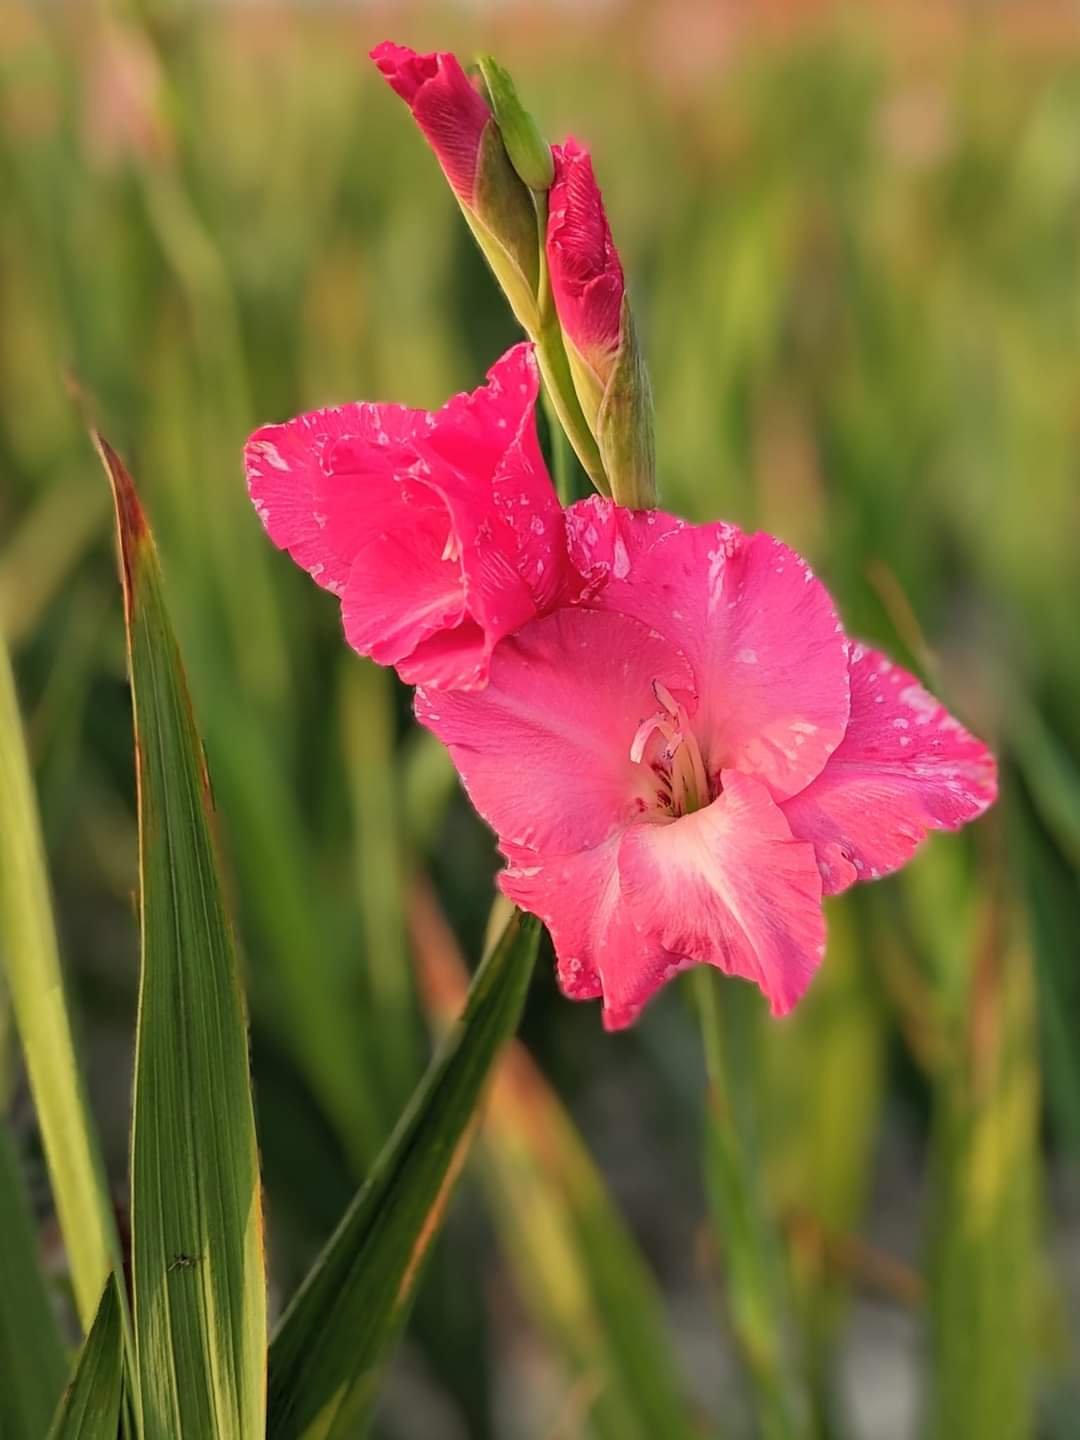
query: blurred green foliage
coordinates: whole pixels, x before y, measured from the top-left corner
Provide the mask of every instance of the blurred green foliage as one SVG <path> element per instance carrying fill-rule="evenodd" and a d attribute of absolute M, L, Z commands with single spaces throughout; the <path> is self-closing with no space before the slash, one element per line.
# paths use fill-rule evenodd
<path fill-rule="evenodd" d="M 830 958 L 797 1017 L 774 1026 L 748 993 L 709 992 L 711 1119 L 693 986 L 680 980 L 625 1038 L 604 1037 L 595 1009 L 563 1002 L 542 963 L 523 1036 L 579 1124 L 665 1292 L 683 1383 L 704 1434 L 890 1435 L 888 1388 L 947 1440 L 1076 1434 L 1080 1137 L 1080 190 L 1080 45 L 1020 46 L 985 24 L 927 43 L 883 23 L 823 22 L 774 44 L 729 35 L 718 11 L 663 5 L 567 24 L 539 7 L 489 25 L 435 12 L 394 38 L 499 55 L 548 134 L 589 140 L 630 281 L 655 387 L 662 500 L 671 510 L 771 529 L 812 557 L 852 628 L 918 670 L 1003 757 L 1003 802 L 969 836 L 935 839 L 906 874 L 832 904 Z M 384 33 L 361 14 L 153 4 L 117 8 L 7 0 L 0 25 L 0 626 L 14 654 L 84 1056 L 113 1174 L 123 1165 L 136 974 L 129 898 L 136 871 L 130 728 L 107 498 L 64 377 L 74 375 L 143 481 L 207 750 L 245 951 L 276 1303 L 287 1299 L 420 1076 L 430 1046 L 409 961 L 410 870 L 424 868 L 467 953 L 478 954 L 497 858 L 438 754 L 409 724 L 406 693 L 343 648 L 336 605 L 269 547 L 244 494 L 239 450 L 256 423 L 358 396 L 433 406 L 477 380 L 516 333 L 421 140 L 363 55 Z M 403 1364 L 379 1419 L 388 1436 L 609 1434 L 621 1379 L 588 1358 L 620 1347 L 552 1339 L 558 1265 L 537 1286 L 521 1282 L 532 1216 L 505 1212 L 505 1190 L 465 1186 L 428 1274 Z M 32 1115 L 18 1085 L 8 1111 L 40 1213 L 47 1211 Z M 900 1323 L 868 1383 L 858 1372 L 860 1321 L 884 1313 Z M 624 1299 L 601 1286 L 581 1324 L 618 1326 Z M 0 1013 L 0 1070 L 17 1065 Z M 553 1225 L 547 1191 L 535 1225 Z"/>

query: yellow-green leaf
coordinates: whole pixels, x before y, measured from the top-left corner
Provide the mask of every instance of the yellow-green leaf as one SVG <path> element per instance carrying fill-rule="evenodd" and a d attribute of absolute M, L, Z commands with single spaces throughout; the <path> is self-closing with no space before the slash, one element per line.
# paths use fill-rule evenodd
<path fill-rule="evenodd" d="M 75 1056 L 71 1026 L 66 1005 L 38 815 L 8 652 L 0 639 L 0 954 L 5 962 L 8 986 L 50 1174 L 53 1196 L 63 1235 L 80 1319 L 87 1328 L 92 1321 L 105 1281 L 119 1254 L 98 1149 Z"/>

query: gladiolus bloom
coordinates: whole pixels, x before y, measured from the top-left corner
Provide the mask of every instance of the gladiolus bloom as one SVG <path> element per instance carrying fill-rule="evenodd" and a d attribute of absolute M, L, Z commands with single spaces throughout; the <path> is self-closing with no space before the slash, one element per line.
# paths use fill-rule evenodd
<path fill-rule="evenodd" d="M 564 517 L 539 451 L 535 422 L 538 377 L 531 345 L 519 344 L 490 370 L 487 383 L 471 394 L 458 395 L 435 414 L 394 405 L 356 403 L 319 411 L 255 431 L 244 450 L 249 492 L 271 540 L 341 600 L 346 639 L 359 652 L 396 669 L 404 681 L 434 687 L 476 687 L 484 684 L 492 651 L 498 641 L 557 604 L 573 602 L 586 586 L 568 558 Z"/>
<path fill-rule="evenodd" d="M 825 588 L 796 554 L 768 534 L 745 535 L 730 525 L 690 526 L 659 512 L 629 513 L 595 499 L 572 508 L 568 528 L 578 564 L 605 581 L 584 605 L 536 618 L 494 651 L 487 688 L 476 694 L 417 692 L 417 717 L 446 743 L 473 802 L 493 828 L 508 864 L 499 881 L 507 896 L 544 920 L 554 938 L 561 987 L 573 999 L 601 998 L 607 1028 L 626 1027 L 669 976 L 703 962 L 758 984 L 776 1015 L 787 1013 L 803 994 L 824 952 L 823 896 L 898 868 L 930 829 L 954 829 L 983 812 L 997 793 L 993 758 L 915 680 L 878 654 L 847 641 Z"/>

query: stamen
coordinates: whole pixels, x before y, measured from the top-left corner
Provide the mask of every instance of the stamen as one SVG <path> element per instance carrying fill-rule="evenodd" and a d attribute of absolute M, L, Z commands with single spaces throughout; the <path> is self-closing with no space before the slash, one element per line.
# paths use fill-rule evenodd
<path fill-rule="evenodd" d="M 451 524 L 449 529 L 442 553 L 440 557 L 441 560 L 455 562 L 460 559 L 462 548 L 459 538 Z"/>
<path fill-rule="evenodd" d="M 685 707 L 677 702 L 668 689 L 658 680 L 654 680 L 652 686 L 655 697 L 662 709 L 642 722 L 635 734 L 630 749 L 632 763 L 643 764 L 650 741 L 658 734 L 666 743 L 653 767 L 662 783 L 657 796 L 660 805 L 676 816 L 690 813 L 709 803 L 710 789 L 700 748 L 692 729 Z"/>

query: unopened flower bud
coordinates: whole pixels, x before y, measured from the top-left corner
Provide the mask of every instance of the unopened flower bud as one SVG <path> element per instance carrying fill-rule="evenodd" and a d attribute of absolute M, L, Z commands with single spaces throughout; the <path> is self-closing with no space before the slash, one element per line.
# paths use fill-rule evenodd
<path fill-rule="evenodd" d="M 551 287 L 581 408 L 595 436 L 614 499 L 632 508 L 646 508 L 655 504 L 655 465 L 651 392 L 644 363 L 637 344 L 621 267 L 587 151 L 572 139 L 553 149 L 556 176 L 550 193 L 546 249 Z"/>
<path fill-rule="evenodd" d="M 539 241 L 535 208 L 530 192 L 511 162 L 490 105 L 471 83 L 454 56 L 447 53 L 421 54 L 387 41 L 373 48 L 370 56 L 396 93 L 406 102 L 441 166 L 476 239 L 520 323 L 532 335 L 538 325 Z"/>
<path fill-rule="evenodd" d="M 554 179 L 554 164 L 550 146 L 543 138 L 532 115 L 522 105 L 509 73 L 490 56 L 480 56 L 478 63 L 507 153 L 518 175 L 531 190 L 542 193 L 550 188 Z"/>

